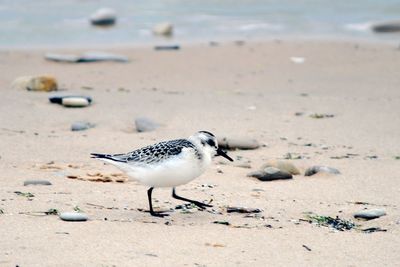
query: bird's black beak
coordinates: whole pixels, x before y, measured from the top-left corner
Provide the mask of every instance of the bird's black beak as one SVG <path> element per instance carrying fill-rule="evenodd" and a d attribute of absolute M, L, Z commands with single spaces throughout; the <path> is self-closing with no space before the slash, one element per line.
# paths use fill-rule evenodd
<path fill-rule="evenodd" d="M 233 162 L 233 159 L 228 156 L 221 148 L 217 148 L 216 152 L 217 151 L 216 157 L 217 156 L 221 156 L 227 159 L 228 159 L 228 160 Z"/>

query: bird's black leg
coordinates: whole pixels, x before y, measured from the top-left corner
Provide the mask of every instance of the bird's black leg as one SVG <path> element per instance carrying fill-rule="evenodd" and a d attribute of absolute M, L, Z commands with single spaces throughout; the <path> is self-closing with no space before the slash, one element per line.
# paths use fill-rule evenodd
<path fill-rule="evenodd" d="M 188 199 L 177 195 L 175 191 L 175 188 L 173 188 L 172 193 L 172 197 L 176 199 L 183 200 L 181 201 L 186 201 L 194 204 L 199 207 L 203 209 L 207 207 L 212 207 L 212 205 L 207 204 L 197 201 Z"/>
<path fill-rule="evenodd" d="M 152 197 L 151 199 L 152 192 L 154 188 L 152 187 L 150 188 L 149 188 L 147 192 L 149 204 L 150 213 L 152 216 L 161 217 L 168 216 L 168 214 L 154 212 L 152 205 Z"/>

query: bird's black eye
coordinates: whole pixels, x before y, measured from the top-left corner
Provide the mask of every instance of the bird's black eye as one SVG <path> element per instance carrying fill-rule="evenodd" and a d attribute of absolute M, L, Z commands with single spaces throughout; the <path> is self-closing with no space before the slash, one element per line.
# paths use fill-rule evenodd
<path fill-rule="evenodd" d="M 211 147 L 215 147 L 216 144 L 215 144 L 214 140 L 210 139 L 208 139 L 207 141 L 207 145 L 208 143 Z"/>

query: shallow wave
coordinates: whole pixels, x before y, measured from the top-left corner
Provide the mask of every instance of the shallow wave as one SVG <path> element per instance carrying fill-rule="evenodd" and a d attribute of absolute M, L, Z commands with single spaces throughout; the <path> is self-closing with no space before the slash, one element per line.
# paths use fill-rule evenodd
<path fill-rule="evenodd" d="M 278 31 L 283 29 L 284 28 L 283 25 L 266 23 L 253 23 L 251 24 L 245 24 L 238 27 L 238 30 L 243 31 L 248 31 L 265 30 L 269 30 Z"/>
<path fill-rule="evenodd" d="M 366 22 L 362 23 L 353 23 L 347 24 L 343 27 L 347 30 L 355 31 L 360 32 L 370 32 L 371 30 L 371 26 L 374 24 L 371 22 Z"/>

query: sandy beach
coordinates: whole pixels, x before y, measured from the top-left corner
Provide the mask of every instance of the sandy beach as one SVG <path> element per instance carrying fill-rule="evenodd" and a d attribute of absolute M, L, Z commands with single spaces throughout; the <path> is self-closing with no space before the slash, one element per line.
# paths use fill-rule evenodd
<path fill-rule="evenodd" d="M 155 51 L 152 46 L 101 50 L 127 56 L 132 60 L 128 63 L 107 62 L 70 64 L 45 61 L 45 52 L 78 53 L 93 49 L 72 50 L 68 49 L 0 50 L 0 187 L 0 266 L 327 266 L 396 266 L 400 261 L 400 89 L 400 51 L 396 45 L 350 41 L 273 40 L 247 43 L 222 42 L 217 45 L 184 45 L 178 51 Z M 89 157 L 91 152 L 119 153 L 126 152 L 160 141 L 187 137 L 199 130 L 208 130 L 219 136 L 233 136 L 256 139 L 262 146 L 253 150 L 237 150 L 227 152 L 234 158 L 242 157 L 250 161 L 251 168 L 238 167 L 216 158 L 212 167 L 196 180 L 177 189 L 181 195 L 203 201 L 211 201 L 215 208 L 204 211 L 194 209 L 184 212 L 173 207 L 184 203 L 172 198 L 170 189 L 155 189 L 153 197 L 158 210 L 174 209 L 167 218 L 155 218 L 143 211 L 148 209 L 146 187 L 135 182 L 98 182 L 76 179 L 82 177 L 126 177 L 117 169 Z M 245 175 L 258 169 L 268 160 L 287 160 L 302 171 L 292 179 L 263 182 Z M 50 74 L 58 79 L 59 91 L 48 93 L 12 89 L 11 84 L 18 76 Z M 356 229 L 341 231 L 307 222 L 307 212 L 350 220 L 357 225 Z M 57 94 L 91 96 L 93 104 L 84 108 L 69 108 L 50 103 L 48 97 Z M 56 209 L 60 212 L 80 210 L 90 216 L 87 222 L 65 222 L 55 215 L 39 216 L 35 213 Z M 162 124 L 156 131 L 137 133 L 133 121 L 142 115 Z M 368 221 L 354 219 L 353 214 L 364 209 L 384 209 L 387 215 Z M 317 174 L 306 178 L 304 171 L 315 164 L 338 168 L 340 175 Z M 226 213 L 228 205 L 262 209 L 261 214 Z M 72 132 L 70 128 L 75 121 L 89 121 L 97 126 L 85 131 Z M 51 186 L 23 186 L 24 180 L 43 179 L 52 182 Z M 374 227 L 384 230 L 367 234 L 361 230 Z M 313 114 L 329 114 L 333 117 L 313 118 Z M 299 159 L 284 159 L 288 153 Z M 34 196 L 18 195 L 17 191 Z"/>

